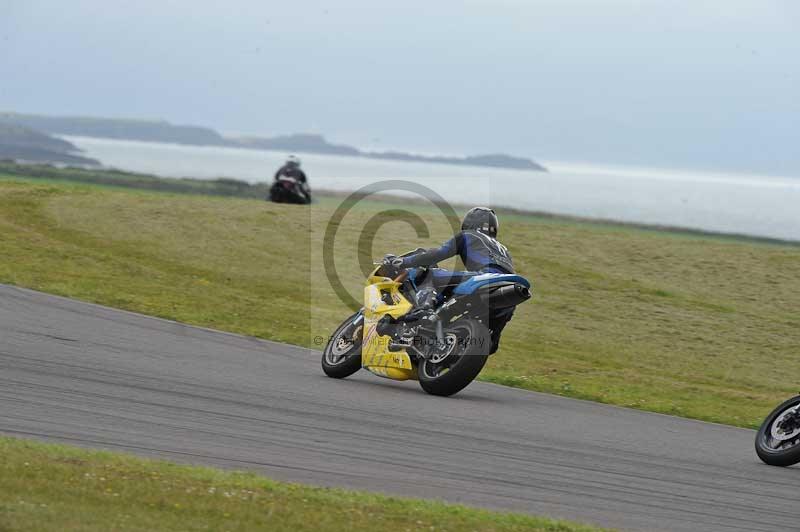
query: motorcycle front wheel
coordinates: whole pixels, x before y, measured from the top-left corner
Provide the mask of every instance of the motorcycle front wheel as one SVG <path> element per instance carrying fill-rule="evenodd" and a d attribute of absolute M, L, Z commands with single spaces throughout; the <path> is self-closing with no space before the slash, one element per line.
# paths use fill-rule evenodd
<path fill-rule="evenodd" d="M 800 462 L 800 395 L 784 402 L 772 411 L 763 422 L 757 433 L 755 443 L 755 450 L 760 459 L 767 464 L 775 466 L 789 466 Z"/>
<path fill-rule="evenodd" d="M 322 368 L 326 375 L 333 378 L 345 378 L 357 372 L 361 367 L 361 360 L 363 332 L 363 316 L 358 322 L 354 323 L 361 313 L 356 313 L 345 320 L 336 330 L 327 343 L 322 356 Z"/>
<path fill-rule="evenodd" d="M 420 360 L 418 367 L 418 379 L 423 390 L 432 395 L 441 396 L 450 396 L 459 392 L 475 379 L 486 363 L 491 345 L 491 335 L 489 330 L 477 320 L 465 319 L 445 327 L 443 333 L 445 344 L 430 350 L 428 359 Z"/>

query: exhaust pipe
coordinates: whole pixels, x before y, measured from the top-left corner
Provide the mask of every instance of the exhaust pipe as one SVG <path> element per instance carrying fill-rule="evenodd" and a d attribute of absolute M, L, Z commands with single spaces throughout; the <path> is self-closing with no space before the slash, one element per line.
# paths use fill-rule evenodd
<path fill-rule="evenodd" d="M 485 303 L 491 308 L 498 309 L 512 307 L 517 305 L 531 298 L 531 293 L 528 288 L 520 284 L 513 284 L 500 287 L 490 292 L 484 296 Z"/>

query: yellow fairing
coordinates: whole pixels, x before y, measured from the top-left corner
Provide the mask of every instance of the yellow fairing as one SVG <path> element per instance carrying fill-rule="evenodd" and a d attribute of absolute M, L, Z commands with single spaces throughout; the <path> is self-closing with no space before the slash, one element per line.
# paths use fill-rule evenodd
<path fill-rule="evenodd" d="M 395 318 L 402 316 L 411 310 L 412 305 L 399 291 L 400 284 L 388 278 L 372 275 L 368 280 L 364 292 L 364 324 L 362 348 L 362 366 L 374 374 L 396 380 L 405 380 L 417 377 L 406 350 L 393 352 L 389 350 L 390 337 L 378 335 L 376 329 L 378 321 L 387 314 Z"/>

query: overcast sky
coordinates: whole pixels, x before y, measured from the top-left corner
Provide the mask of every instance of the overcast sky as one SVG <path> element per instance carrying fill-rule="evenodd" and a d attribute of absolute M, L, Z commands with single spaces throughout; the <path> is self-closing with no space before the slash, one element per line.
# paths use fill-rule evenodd
<path fill-rule="evenodd" d="M 677 1 L 561 0 L 381 1 L 377 0 L 295 1 L 41 0 L 0 0 L 0 110 L 40 113 L 150 118 L 210 126 L 225 132 L 264 134 L 319 131 L 335 141 L 373 148 L 452 153 L 503 151 L 540 159 L 718 169 L 800 175 L 800 3 L 796 0 L 695 0 Z"/>

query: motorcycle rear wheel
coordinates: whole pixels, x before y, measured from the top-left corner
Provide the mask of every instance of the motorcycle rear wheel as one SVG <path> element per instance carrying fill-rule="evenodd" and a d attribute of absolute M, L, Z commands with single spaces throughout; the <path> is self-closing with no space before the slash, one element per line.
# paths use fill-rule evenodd
<path fill-rule="evenodd" d="M 321 363 L 323 370 L 328 377 L 341 379 L 345 378 L 357 372 L 361 367 L 361 360 L 363 332 L 363 318 L 358 325 L 353 326 L 353 322 L 360 314 L 356 313 L 345 320 L 337 329 L 329 340 L 323 352 Z"/>
<path fill-rule="evenodd" d="M 800 427 L 794 428 L 788 432 L 781 426 L 784 419 L 794 413 L 795 409 L 800 408 L 800 395 L 786 401 L 774 409 L 765 419 L 757 433 L 755 441 L 755 449 L 757 454 L 762 461 L 769 465 L 785 467 L 793 465 L 800 462 Z"/>
<path fill-rule="evenodd" d="M 443 331 L 447 345 L 439 352 L 427 359 L 420 361 L 418 365 L 418 379 L 423 390 L 432 395 L 441 396 L 451 396 L 457 393 L 470 384 L 478 375 L 486 363 L 491 345 L 491 333 L 485 326 L 476 320 L 466 319 L 446 327 Z"/>

